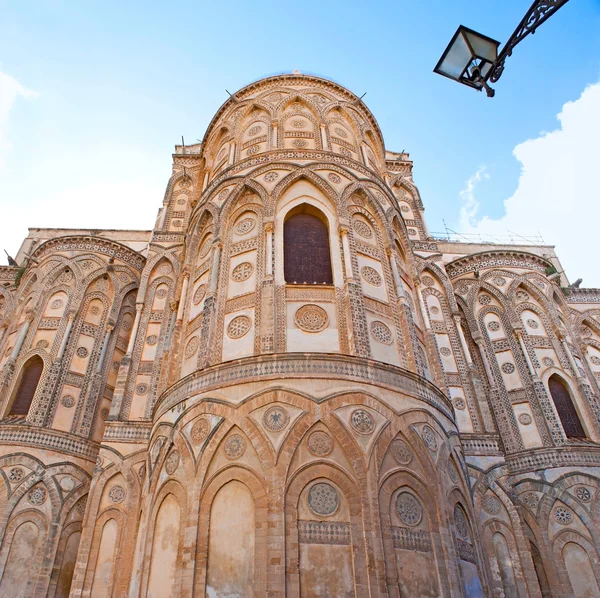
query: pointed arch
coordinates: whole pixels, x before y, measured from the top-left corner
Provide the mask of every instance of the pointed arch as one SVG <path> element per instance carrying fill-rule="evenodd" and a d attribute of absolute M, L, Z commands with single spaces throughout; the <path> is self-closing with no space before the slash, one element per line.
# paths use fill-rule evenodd
<path fill-rule="evenodd" d="M 569 438 L 587 438 L 586 434 L 567 385 L 561 376 L 554 374 L 548 380 L 548 388 L 553 401 L 565 434 Z"/>
<path fill-rule="evenodd" d="M 44 362 L 38 355 L 34 355 L 22 367 L 17 385 L 13 395 L 9 409 L 9 415 L 22 416 L 27 416 L 40 381 L 44 368 Z"/>

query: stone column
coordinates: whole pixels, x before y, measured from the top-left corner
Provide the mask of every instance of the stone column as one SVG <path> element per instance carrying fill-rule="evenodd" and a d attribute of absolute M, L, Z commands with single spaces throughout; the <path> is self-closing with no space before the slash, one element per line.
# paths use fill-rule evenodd
<path fill-rule="evenodd" d="M 273 120 L 272 125 L 271 144 L 271 148 L 269 149 L 277 149 L 278 145 L 278 122 Z"/>
<path fill-rule="evenodd" d="M 208 293 L 213 294 L 216 292 L 217 288 L 219 271 L 221 254 L 221 245 L 220 241 L 215 241 L 213 246 L 213 250 L 211 270 L 211 274 Z"/>
<path fill-rule="evenodd" d="M 134 348 L 142 312 L 144 305 L 143 301 L 142 303 L 136 303 L 136 314 L 134 322 L 126 353 L 125 357 L 131 357 Z"/>
<path fill-rule="evenodd" d="M 101 372 L 110 338 L 115 325 L 107 325 L 105 337 L 100 356 L 96 370 L 98 373 Z"/>
<path fill-rule="evenodd" d="M 343 255 L 346 277 L 348 280 L 352 280 L 353 276 L 351 258 L 350 248 L 348 235 L 349 231 L 347 227 L 340 227 L 340 231 L 344 255 Z"/>
<path fill-rule="evenodd" d="M 182 288 L 177 313 L 177 321 L 180 322 L 183 320 L 184 311 L 186 302 L 186 299 L 189 281 L 189 274 L 186 274 L 183 281 Z"/>
<path fill-rule="evenodd" d="M 324 150 L 330 150 L 327 139 L 326 128 L 324 124 L 320 124 L 320 131 L 322 146 Z"/>
<path fill-rule="evenodd" d="M 417 292 L 419 304 L 421 312 L 425 327 L 426 327 L 427 331 L 431 331 L 431 326 L 422 294 L 420 281 L 415 280 L 415 285 Z"/>
<path fill-rule="evenodd" d="M 522 328 L 517 326 L 512 328 L 516 336 L 520 346 L 528 367 L 530 374 L 535 382 L 539 378 L 528 351 L 524 340 Z"/>
<path fill-rule="evenodd" d="M 397 265 L 395 257 L 394 251 L 390 246 L 387 249 L 388 258 L 390 262 L 394 283 L 396 290 L 397 296 L 403 304 L 406 300 L 406 293 L 404 287 Z"/>
<path fill-rule="evenodd" d="M 265 253 L 266 265 L 265 271 L 267 277 L 272 277 L 273 273 L 273 235 L 274 227 L 273 222 L 269 222 L 265 224 L 266 238 L 266 249 Z"/>
<path fill-rule="evenodd" d="M 74 321 L 75 315 L 73 312 L 70 312 L 68 316 L 67 326 L 66 327 L 60 347 L 57 355 L 57 359 L 60 360 L 63 358 L 69 338 Z"/>
<path fill-rule="evenodd" d="M 236 146 L 235 142 L 231 142 L 229 158 L 228 164 L 230 166 L 234 164 Z"/>
<path fill-rule="evenodd" d="M 28 331 L 32 320 L 33 320 L 33 315 L 29 314 L 27 317 L 21 329 L 18 337 L 10 357 L 11 360 L 15 361 L 19 354 Z"/>

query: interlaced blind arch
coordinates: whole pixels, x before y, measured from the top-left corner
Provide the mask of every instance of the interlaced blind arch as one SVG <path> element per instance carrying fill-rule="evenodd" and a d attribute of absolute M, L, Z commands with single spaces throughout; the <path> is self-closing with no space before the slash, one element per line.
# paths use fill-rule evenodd
<path fill-rule="evenodd" d="M 556 375 L 552 375 L 548 381 L 550 393 L 556 408 L 566 436 L 569 438 L 586 438 L 586 435 L 574 405 L 568 389 L 562 380 Z"/>
<path fill-rule="evenodd" d="M 14 399 L 12 403 L 9 415 L 27 415 L 29 410 L 43 371 L 43 360 L 38 356 L 33 356 L 23 367 L 23 369 Z"/>
<path fill-rule="evenodd" d="M 329 233 L 325 217 L 320 211 L 307 205 L 302 205 L 290 213 L 284 223 L 284 274 L 287 284 L 333 284 L 330 248 L 329 243 Z"/>

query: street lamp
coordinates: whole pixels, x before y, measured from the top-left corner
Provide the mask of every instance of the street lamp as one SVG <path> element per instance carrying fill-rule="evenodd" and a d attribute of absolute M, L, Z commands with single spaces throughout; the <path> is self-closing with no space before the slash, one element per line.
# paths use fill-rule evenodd
<path fill-rule="evenodd" d="M 495 91 L 488 85 L 488 81 L 497 82 L 503 73 L 505 59 L 512 55 L 513 48 L 529 34 L 533 34 L 538 27 L 569 1 L 567 0 L 535 0 L 499 54 L 497 49 L 501 43 L 461 25 L 457 30 L 435 67 L 434 72 L 480 91 L 484 88 L 488 97 L 494 97 Z"/>

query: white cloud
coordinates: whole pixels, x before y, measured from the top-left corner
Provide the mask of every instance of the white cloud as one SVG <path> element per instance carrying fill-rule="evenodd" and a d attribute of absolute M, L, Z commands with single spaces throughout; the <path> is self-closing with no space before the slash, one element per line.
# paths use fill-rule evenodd
<path fill-rule="evenodd" d="M 11 149 L 11 144 L 8 138 L 7 131 L 7 126 L 10 112 L 14 104 L 19 97 L 28 98 L 36 96 L 36 92 L 27 89 L 13 77 L 10 75 L 0 72 L 0 167 L 2 167 L 5 154 Z"/>
<path fill-rule="evenodd" d="M 585 287 L 600 287 L 600 273 L 597 238 L 600 234 L 600 185 L 598 179 L 600 168 L 600 82 L 587 87 L 578 100 L 567 102 L 557 116 L 560 128 L 516 145 L 513 154 L 522 164 L 518 187 L 514 194 L 504 202 L 505 214 L 498 219 L 476 216 L 479 205 L 474 194 L 475 186 L 486 177 L 485 168 L 481 168 L 470 178 L 461 194 L 462 204 L 460 219 L 461 230 L 467 233 L 504 237 L 512 231 L 525 236 L 541 234 L 547 244 L 556 245 L 556 252 L 571 281 L 583 276 Z"/>

